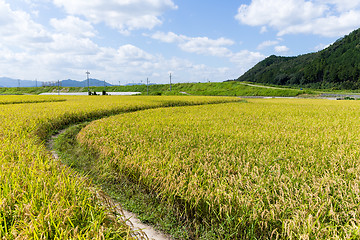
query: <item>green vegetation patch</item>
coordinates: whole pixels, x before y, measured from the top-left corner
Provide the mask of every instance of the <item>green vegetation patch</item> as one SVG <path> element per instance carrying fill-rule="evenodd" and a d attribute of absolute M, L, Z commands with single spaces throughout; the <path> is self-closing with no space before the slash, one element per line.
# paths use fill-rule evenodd
<path fill-rule="evenodd" d="M 144 95 L 188 95 L 211 96 L 275 96 L 292 97 L 297 96 L 302 94 L 311 93 L 308 91 L 303 91 L 299 89 L 277 89 L 257 87 L 249 86 L 233 81 L 228 82 L 220 82 L 216 83 L 212 82 L 206 83 L 182 83 L 172 84 L 171 89 L 169 84 L 164 84 L 150 85 L 147 89 L 147 85 L 123 86 L 107 87 L 108 92 L 116 91 L 133 92 L 140 92 Z M 91 88 L 95 90 L 92 90 L 100 92 L 104 88 L 99 87 L 97 88 Z"/>
<path fill-rule="evenodd" d="M 340 39 L 322 51 L 301 55 L 297 57 L 281 57 L 273 55 L 260 62 L 244 74 L 238 78 L 238 81 L 244 81 L 289 86 L 298 86 L 316 89 L 331 89 L 335 90 L 344 89 L 349 90 L 360 89 L 360 84 L 359 80 L 360 76 L 360 47 L 359 43 L 360 37 L 360 29 L 359 29 Z"/>
<path fill-rule="evenodd" d="M 147 86 L 145 85 L 121 86 L 116 86 L 106 87 L 106 92 L 139 92 L 143 95 L 180 95 L 217 96 L 270 96 L 293 97 L 305 94 L 312 94 L 312 92 L 308 90 L 293 89 L 287 88 L 272 88 L 257 86 L 250 86 L 234 81 L 227 82 L 221 82 L 213 83 L 215 82 L 201 83 L 180 83 L 172 84 L 171 89 L 169 84 L 156 84 Z M 47 92 L 56 92 L 59 90 L 55 87 L 40 87 L 36 88 L 0 88 L 0 94 L 4 93 L 11 94 L 37 94 Z M 60 93 L 77 92 L 87 92 L 87 88 L 73 87 L 60 87 Z M 90 91 L 101 94 L 105 87 L 90 87 Z"/>

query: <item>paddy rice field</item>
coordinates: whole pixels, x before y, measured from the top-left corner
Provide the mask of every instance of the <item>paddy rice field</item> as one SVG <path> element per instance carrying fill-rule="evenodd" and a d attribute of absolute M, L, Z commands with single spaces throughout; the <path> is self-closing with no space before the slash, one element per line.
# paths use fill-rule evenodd
<path fill-rule="evenodd" d="M 90 97 L 20 96 L 0 96 L 0 239 L 124 239 L 131 238 L 130 230 L 124 222 L 111 215 L 109 211 L 102 205 L 97 197 L 97 190 L 90 181 L 54 160 L 50 152 L 45 148 L 45 140 L 56 131 L 72 124 L 110 115 L 150 108 L 197 104 L 206 104 L 212 102 L 239 101 L 234 99 L 196 97 L 190 98 L 168 97 L 123 97 L 109 96 L 89 98 Z"/>
<path fill-rule="evenodd" d="M 54 132 L 71 124 L 92 121 L 78 133 L 76 139 L 81 147 L 97 155 L 95 164 L 101 175 L 125 176 L 158 199 L 177 209 L 178 217 L 188 223 L 189 239 L 358 239 L 360 220 L 360 169 L 359 165 L 360 149 L 360 101 L 336 101 L 313 99 L 248 99 L 244 102 L 237 98 L 191 97 L 118 97 L 114 96 L 82 97 L 42 97 L 43 102 L 32 103 L 23 99 L 24 103 L 11 104 L 11 100 L 0 99 L 0 164 L 0 237 L 7 239 L 25 238 L 52 239 L 122 239 L 132 238 L 125 223 L 111 216 L 108 211 L 96 198 L 97 187 L 89 179 L 54 160 L 44 144 L 45 139 Z"/>

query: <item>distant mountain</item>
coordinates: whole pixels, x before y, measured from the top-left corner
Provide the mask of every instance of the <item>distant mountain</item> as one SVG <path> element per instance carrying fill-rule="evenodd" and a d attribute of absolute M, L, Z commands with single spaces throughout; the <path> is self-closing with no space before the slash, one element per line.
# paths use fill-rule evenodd
<path fill-rule="evenodd" d="M 315 88 L 353 89 L 360 89 L 360 29 L 359 29 L 338 40 L 327 48 L 319 52 L 302 55 L 295 57 L 281 57 L 273 55 L 260 62 L 236 80 L 240 81 L 244 81 L 280 85 L 297 86 Z"/>
<path fill-rule="evenodd" d="M 61 86 L 66 87 L 87 87 L 88 85 L 87 80 L 82 81 L 78 81 L 69 79 L 67 80 L 62 80 L 61 82 Z M 104 86 L 104 81 L 99 80 L 95 79 L 89 79 L 89 86 Z M 112 84 L 105 82 L 105 85 L 108 86 L 113 86 Z"/>
<path fill-rule="evenodd" d="M 40 86 L 42 85 L 42 82 L 37 82 L 36 84 L 36 81 L 26 80 L 14 79 L 5 77 L 1 77 L 0 80 L 0 86 L 3 87 L 35 87 L 37 83 L 39 87 Z"/>
<path fill-rule="evenodd" d="M 27 80 L 14 79 L 5 77 L 0 77 L 0 87 L 6 87 L 10 88 L 11 87 L 34 87 L 38 86 L 39 87 L 44 85 L 47 86 L 57 86 L 57 82 L 55 81 L 47 82 L 43 82 Z M 69 79 L 68 80 L 64 80 L 60 81 L 60 85 L 64 87 L 87 87 L 87 80 L 82 81 L 78 81 Z M 104 81 L 99 80 L 95 79 L 89 79 L 89 85 L 92 86 L 104 86 Z M 105 83 L 106 86 L 113 86 L 113 85 L 106 82 Z"/>

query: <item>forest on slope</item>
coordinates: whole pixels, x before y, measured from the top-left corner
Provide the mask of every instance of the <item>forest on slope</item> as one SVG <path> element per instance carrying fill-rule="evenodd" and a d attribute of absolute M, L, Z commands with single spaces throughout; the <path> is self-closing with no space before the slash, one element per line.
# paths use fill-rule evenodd
<path fill-rule="evenodd" d="M 306 54 L 295 57 L 282 57 L 273 55 L 258 63 L 251 69 L 237 79 L 237 81 L 243 81 L 270 84 L 292 86 L 296 86 L 320 89 L 360 89 L 360 29 L 359 29 L 340 39 L 325 49 L 319 52 Z"/>

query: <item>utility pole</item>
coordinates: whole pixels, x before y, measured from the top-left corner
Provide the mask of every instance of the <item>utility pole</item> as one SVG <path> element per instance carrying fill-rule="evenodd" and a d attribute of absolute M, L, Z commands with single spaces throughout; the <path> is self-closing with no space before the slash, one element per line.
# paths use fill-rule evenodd
<path fill-rule="evenodd" d="M 89 76 L 90 72 L 88 71 L 86 72 L 87 76 L 87 80 L 88 90 L 88 94 L 90 92 L 89 87 Z"/>
<path fill-rule="evenodd" d="M 37 88 L 37 79 L 35 79 L 36 85 Z"/>
<path fill-rule="evenodd" d="M 58 95 L 60 95 L 60 80 L 58 80 Z"/>
<path fill-rule="evenodd" d="M 172 81 L 172 76 L 170 71 L 170 91 L 172 90 L 172 86 L 171 83 L 172 85 L 171 79 Z"/>
<path fill-rule="evenodd" d="M 147 77 L 147 95 L 149 95 L 149 81 Z"/>

